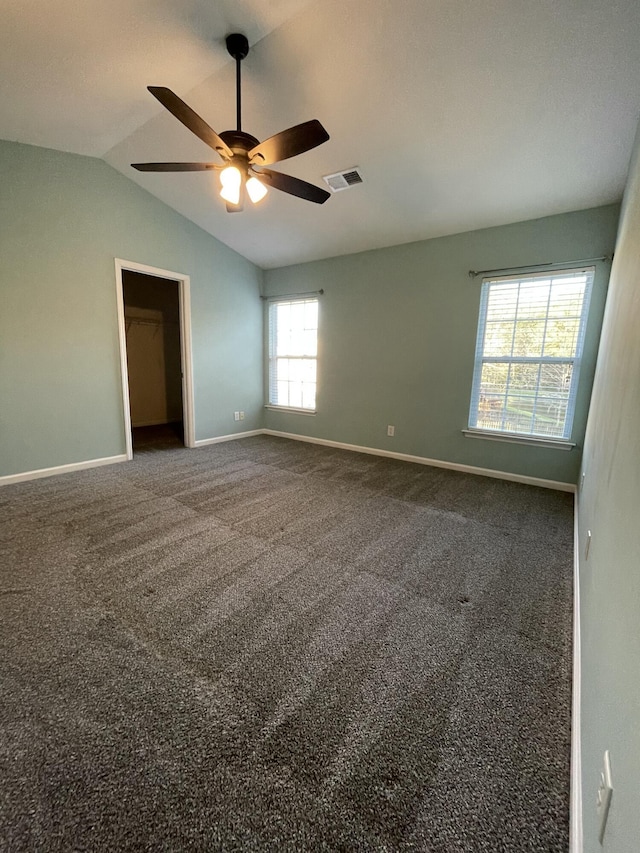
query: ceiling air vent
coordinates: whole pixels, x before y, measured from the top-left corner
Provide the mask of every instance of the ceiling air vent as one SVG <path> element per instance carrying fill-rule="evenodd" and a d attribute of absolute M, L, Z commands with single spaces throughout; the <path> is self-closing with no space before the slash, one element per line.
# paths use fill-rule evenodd
<path fill-rule="evenodd" d="M 336 173 L 324 176 L 323 179 L 330 189 L 335 192 L 347 189 L 355 185 L 363 183 L 363 179 L 357 167 L 352 168 Z"/>

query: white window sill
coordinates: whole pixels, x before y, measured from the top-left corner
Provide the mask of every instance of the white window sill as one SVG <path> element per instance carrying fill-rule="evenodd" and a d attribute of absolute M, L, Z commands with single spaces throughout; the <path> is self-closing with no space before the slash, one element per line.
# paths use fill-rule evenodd
<path fill-rule="evenodd" d="M 313 416 L 316 415 L 316 410 L 304 409 L 300 408 L 280 406 L 271 404 L 266 404 L 265 408 L 270 410 L 296 414 L 309 415 Z"/>
<path fill-rule="evenodd" d="M 568 451 L 575 447 L 575 443 L 562 439 L 554 439 L 535 436 L 479 430 L 480 429 L 466 429 L 461 430 L 466 438 L 476 438 L 488 440 L 514 443 Z"/>

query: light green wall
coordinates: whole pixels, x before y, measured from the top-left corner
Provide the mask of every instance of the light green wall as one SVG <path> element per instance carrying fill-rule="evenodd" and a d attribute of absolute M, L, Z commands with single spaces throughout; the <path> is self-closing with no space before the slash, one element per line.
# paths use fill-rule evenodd
<path fill-rule="evenodd" d="M 144 191 L 100 160 L 7 142 L 0 142 L 0 476 L 121 454 L 125 451 L 117 326 L 114 257 L 191 275 L 196 439 L 204 439 L 262 426 L 262 315 L 259 297 L 262 271 Z M 243 409 L 247 415 L 241 425 L 233 421 L 233 411 Z"/>
<path fill-rule="evenodd" d="M 268 410 L 264 424 L 271 429 L 565 482 L 576 482 L 609 269 L 608 263 L 598 264 L 580 383 L 573 439 L 579 446 L 570 452 L 467 438 L 460 431 L 467 426 L 474 357 L 481 279 L 470 280 L 468 271 L 596 257 L 612 253 L 619 210 L 615 205 L 278 269 L 265 272 L 265 294 L 274 295 L 324 289 L 320 305 L 318 414 L 310 416 Z M 395 425 L 395 438 L 386 437 L 387 424 Z"/>
<path fill-rule="evenodd" d="M 633 157 L 622 213 L 586 437 L 583 464 L 585 479 L 579 498 L 580 576 L 582 653 L 582 740 L 584 853 L 628 853 L 640 849 L 640 502 L 640 132 Z M 610 749 L 614 793 L 603 847 L 598 842 L 595 801 L 603 753 Z M 588 529 L 592 534 L 588 560 L 584 552 Z"/>
<path fill-rule="evenodd" d="M 480 286 L 466 275 L 468 270 L 598 256 L 612 251 L 618 210 L 612 206 L 263 272 L 99 160 L 0 141 L 0 299 L 0 476 L 124 453 L 124 443 L 115 295 L 114 256 L 191 275 L 196 436 L 198 440 L 266 426 L 284 431 L 560 481 L 576 482 L 580 450 L 565 452 L 464 438 L 461 433 L 467 422 Z M 262 313 L 258 297 L 263 275 L 270 295 L 322 288 L 318 415 L 309 417 L 262 410 Z M 605 264 L 598 267 L 573 440 L 581 446 L 608 270 Z M 234 409 L 247 412 L 244 422 L 233 422 Z M 396 438 L 386 438 L 386 424 L 396 426 Z"/>

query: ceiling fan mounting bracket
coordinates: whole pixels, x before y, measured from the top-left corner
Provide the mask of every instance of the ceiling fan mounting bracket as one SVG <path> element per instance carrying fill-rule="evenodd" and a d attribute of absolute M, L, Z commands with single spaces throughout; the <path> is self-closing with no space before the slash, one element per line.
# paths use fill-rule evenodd
<path fill-rule="evenodd" d="M 226 36 L 226 45 L 228 53 L 236 60 L 243 60 L 248 55 L 249 49 L 248 39 L 243 34 L 233 33 Z"/>

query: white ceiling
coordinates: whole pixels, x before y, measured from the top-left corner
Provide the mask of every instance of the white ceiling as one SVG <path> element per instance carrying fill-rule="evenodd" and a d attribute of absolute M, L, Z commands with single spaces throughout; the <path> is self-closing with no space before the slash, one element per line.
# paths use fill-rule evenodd
<path fill-rule="evenodd" d="M 621 196 L 640 106 L 640 2 L 634 0 L 265 0 L 2 0 L 0 43 L 0 137 L 106 159 L 108 163 L 258 265 L 268 268 L 527 219 L 617 201 Z M 240 214 L 226 214 L 212 173 L 147 174 L 132 170 L 130 162 L 215 159 L 210 150 L 171 116 L 146 92 L 146 85 L 167 86 L 181 96 L 218 132 L 235 127 L 235 68 L 223 45 L 230 31 L 245 32 L 253 48 L 243 64 L 243 129 L 262 139 L 302 121 L 318 117 L 332 137 L 329 142 L 275 168 L 322 186 L 321 175 L 358 165 L 366 182 L 317 205 L 271 190 L 263 203 Z"/>

